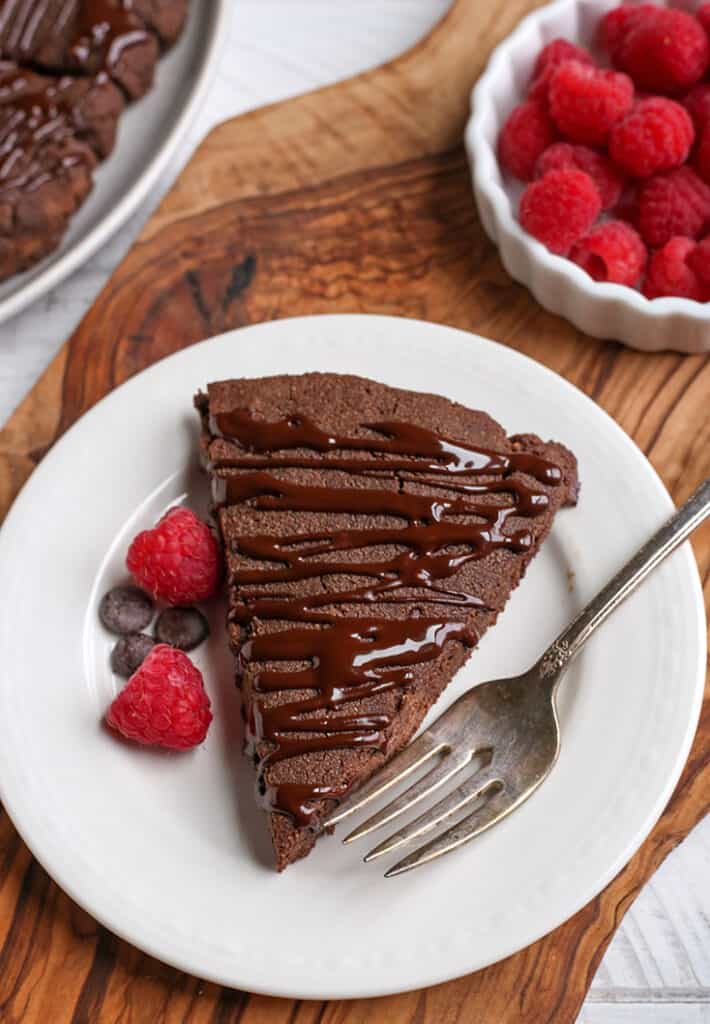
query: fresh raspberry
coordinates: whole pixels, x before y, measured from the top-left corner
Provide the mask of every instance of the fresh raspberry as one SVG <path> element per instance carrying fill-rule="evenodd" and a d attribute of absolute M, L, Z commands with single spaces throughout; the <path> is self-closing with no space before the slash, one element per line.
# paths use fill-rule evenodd
<path fill-rule="evenodd" d="M 576 60 L 590 65 L 594 63 L 593 59 L 588 51 L 564 38 L 556 38 L 544 46 L 537 57 L 532 77 L 535 78 L 551 66 L 557 66 L 567 60 Z"/>
<path fill-rule="evenodd" d="M 632 20 L 614 53 L 614 63 L 630 75 L 637 87 L 647 91 L 674 94 L 684 91 L 701 79 L 710 64 L 710 43 L 706 32 L 694 17 L 681 10 L 658 7 L 650 13 Z"/>
<path fill-rule="evenodd" d="M 498 153 L 501 165 L 517 178 L 527 181 L 532 179 L 536 162 L 541 153 L 557 139 L 557 133 L 544 105 L 538 100 L 528 100 L 514 109 L 503 126 L 499 136 Z"/>
<path fill-rule="evenodd" d="M 695 247 L 689 254 L 687 258 L 688 264 L 707 287 L 710 294 L 710 235 L 698 243 Z"/>
<path fill-rule="evenodd" d="M 677 296 L 700 301 L 706 301 L 710 293 L 696 272 L 689 264 L 689 259 L 697 247 L 694 240 L 682 237 L 676 237 L 652 254 L 642 292 L 650 299 L 668 296 Z"/>
<path fill-rule="evenodd" d="M 681 102 L 690 115 L 698 132 L 710 118 L 710 83 L 704 82 L 696 85 L 682 98 Z"/>
<path fill-rule="evenodd" d="M 550 170 L 575 168 L 585 172 L 591 177 L 599 191 L 602 209 L 607 209 L 613 206 L 619 201 L 624 183 L 624 178 L 618 169 L 602 154 L 588 147 L 562 142 L 552 145 L 542 153 L 535 166 L 535 177 L 540 178 Z"/>
<path fill-rule="evenodd" d="M 644 18 L 653 17 L 657 9 L 654 5 L 650 4 L 633 5 L 628 3 L 612 9 L 600 20 L 598 31 L 598 41 L 614 60 L 623 42 L 631 28 Z"/>
<path fill-rule="evenodd" d="M 695 16 L 705 31 L 710 33 L 710 3 L 704 3 L 699 6 L 695 12 Z"/>
<path fill-rule="evenodd" d="M 594 65 L 594 62 L 589 52 L 563 38 L 557 38 L 546 45 L 539 54 L 536 62 L 528 91 L 528 97 L 547 101 L 549 82 L 553 72 L 560 64 L 567 60 L 576 60 L 584 64 Z"/>
<path fill-rule="evenodd" d="M 587 233 L 600 212 L 601 204 L 598 191 L 590 175 L 575 169 L 551 170 L 542 178 L 528 185 L 520 200 L 519 219 L 524 229 L 548 247 L 552 252 L 566 255 L 574 242 Z"/>
<path fill-rule="evenodd" d="M 632 182 L 627 184 L 621 195 L 620 199 L 611 212 L 615 219 L 623 220 L 638 228 L 638 183 Z"/>
<path fill-rule="evenodd" d="M 108 709 L 106 723 L 127 738 L 142 744 L 159 746 L 174 750 L 189 749 L 199 744 L 205 739 L 212 717 L 209 698 L 205 690 L 201 673 L 183 652 L 164 644 L 159 644 L 153 648 Z"/>
<path fill-rule="evenodd" d="M 557 66 L 550 79 L 548 93 L 550 113 L 559 130 L 571 141 L 592 145 L 604 144 L 613 125 L 623 117 L 632 107 L 634 93 L 633 84 L 628 76 L 612 71 L 600 70 L 577 61 L 567 61 Z"/>
<path fill-rule="evenodd" d="M 710 220 L 710 189 L 687 165 L 668 172 L 659 174 L 643 182 L 639 190 L 638 209 L 638 228 L 645 242 L 653 248 L 660 248 L 673 237 L 682 236 L 693 238 L 698 237 Z"/>
<path fill-rule="evenodd" d="M 686 160 L 694 139 L 694 127 L 689 114 L 678 102 L 660 97 L 655 97 L 639 101 L 626 116 L 612 128 L 609 138 L 609 154 L 614 162 L 630 174 L 639 177 L 647 177 L 658 171 L 670 169 L 681 164 Z"/>
<path fill-rule="evenodd" d="M 221 573 L 221 560 L 218 546 L 207 525 L 186 508 L 178 507 L 169 510 L 153 529 L 139 533 L 130 546 L 126 561 L 127 567 L 140 587 L 171 605 L 188 605 L 211 597 L 216 591 Z"/>
<path fill-rule="evenodd" d="M 552 75 L 556 69 L 556 65 L 549 65 L 542 73 L 532 80 L 528 88 L 527 95 L 527 99 L 536 101 L 544 104 L 547 110 L 549 83 Z"/>
<path fill-rule="evenodd" d="M 647 251 L 640 237 L 633 227 L 621 221 L 610 220 L 596 226 L 586 236 L 575 243 L 570 252 L 570 259 L 581 267 L 596 281 L 617 283 L 630 286 L 636 285 L 641 277 L 647 260 Z"/>
<path fill-rule="evenodd" d="M 698 144 L 693 159 L 693 163 L 697 172 L 705 182 L 710 184 L 710 125 L 705 125 L 700 129 Z"/>

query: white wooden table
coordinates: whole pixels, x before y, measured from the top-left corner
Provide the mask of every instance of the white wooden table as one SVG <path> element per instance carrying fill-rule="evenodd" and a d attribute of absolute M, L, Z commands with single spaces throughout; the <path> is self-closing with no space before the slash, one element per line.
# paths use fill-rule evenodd
<path fill-rule="evenodd" d="M 395 56 L 424 34 L 447 7 L 450 0 L 234 0 L 235 13 L 231 36 L 199 125 L 195 125 L 174 166 L 176 171 L 209 127 L 240 112 L 335 81 Z M 578 1024 L 710 1024 L 710 817 L 671 856 L 629 911 L 597 974 Z M 86 311 L 111 272 L 131 244 L 151 209 L 173 178 L 166 176 L 161 188 L 122 231 L 68 281 L 11 322 L 0 327 L 0 423 L 6 419 Z"/>

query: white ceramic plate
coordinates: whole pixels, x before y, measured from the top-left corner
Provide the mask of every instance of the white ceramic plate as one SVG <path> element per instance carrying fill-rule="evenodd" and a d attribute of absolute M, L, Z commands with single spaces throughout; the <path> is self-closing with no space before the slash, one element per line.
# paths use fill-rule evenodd
<path fill-rule="evenodd" d="M 659 479 L 638 449 L 594 403 L 553 373 L 511 350 L 457 330 L 404 319 L 346 316 L 296 319 L 249 327 L 193 347 L 138 375 L 95 407 L 53 449 L 32 476 L 0 532 L 0 782 L 4 804 L 36 857 L 75 900 L 119 935 L 176 967 L 224 984 L 277 995 L 308 998 L 373 996 L 441 982 L 498 960 L 550 931 L 598 893 L 637 849 L 668 800 L 690 747 L 701 703 L 705 649 L 704 611 L 697 570 L 688 545 L 672 556 L 594 638 L 564 682 L 561 706 L 563 750 L 550 779 L 518 813 L 457 854 L 400 878 L 385 881 L 381 864 L 363 865 L 363 850 L 325 837 L 310 857 L 277 876 L 270 865 L 266 825 L 252 798 L 253 771 L 240 752 L 240 716 L 218 611 L 210 644 L 197 652 L 217 714 L 205 745 L 188 755 L 165 755 L 121 743 L 100 726 L 101 716 L 119 686 L 107 667 L 111 639 L 97 623 L 96 604 L 105 589 L 123 579 L 122 563 L 130 537 L 183 497 L 203 509 L 205 484 L 194 464 L 197 429 L 191 394 L 210 379 L 320 370 L 364 374 L 401 387 L 437 392 L 490 412 L 512 431 L 532 430 L 565 441 L 579 456 L 582 484 L 580 506 L 561 513 L 551 536 L 500 620 L 442 699 L 437 712 L 474 681 L 523 670 L 592 593 L 667 516 L 672 504 Z"/>
<path fill-rule="evenodd" d="M 0 283 L 0 324 L 19 312 L 63 280 L 83 263 L 121 227 L 150 193 L 174 155 L 205 95 L 218 61 L 221 43 L 227 38 L 233 0 L 192 0 L 187 25 L 178 43 L 159 63 L 153 88 L 144 98 L 127 108 L 120 120 L 115 151 L 96 171 L 93 192 L 72 220 L 59 249 L 30 270 Z"/>

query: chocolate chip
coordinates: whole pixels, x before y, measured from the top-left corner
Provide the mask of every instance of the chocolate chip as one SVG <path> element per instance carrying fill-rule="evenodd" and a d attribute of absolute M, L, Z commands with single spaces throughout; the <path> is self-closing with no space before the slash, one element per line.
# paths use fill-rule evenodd
<path fill-rule="evenodd" d="M 110 631 L 122 635 L 139 632 L 149 624 L 153 616 L 153 604 L 150 598 L 142 591 L 135 587 L 129 586 L 120 586 L 114 588 L 104 595 L 99 606 L 99 617 L 104 626 Z"/>
<path fill-rule="evenodd" d="M 138 669 L 155 645 L 154 639 L 146 634 L 142 633 L 130 633 L 120 638 L 115 645 L 111 654 L 110 663 L 114 672 L 123 677 L 128 678 Z"/>
<path fill-rule="evenodd" d="M 200 645 L 209 634 L 209 626 L 206 618 L 197 608 L 190 607 L 186 608 L 169 608 L 160 613 L 155 623 L 154 634 L 159 642 L 169 644 L 184 651 L 189 651 Z"/>

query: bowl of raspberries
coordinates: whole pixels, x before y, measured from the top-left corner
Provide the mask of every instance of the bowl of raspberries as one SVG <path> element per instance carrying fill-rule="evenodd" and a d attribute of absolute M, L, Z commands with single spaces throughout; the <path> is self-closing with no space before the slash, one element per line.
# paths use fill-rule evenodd
<path fill-rule="evenodd" d="M 560 0 L 527 17 L 497 49 L 474 90 L 466 139 L 480 219 L 510 275 L 530 288 L 540 304 L 594 337 L 611 338 L 643 350 L 710 351 L 710 4 L 613 3 L 606 0 Z"/>

